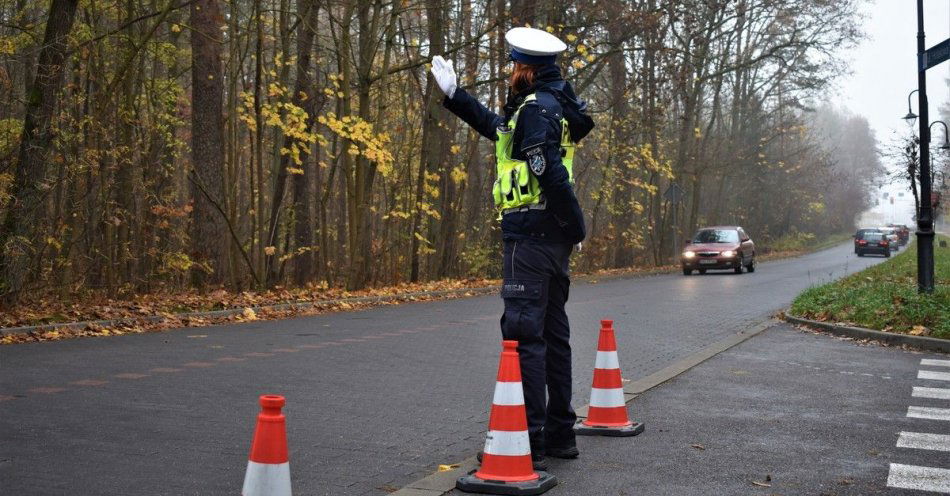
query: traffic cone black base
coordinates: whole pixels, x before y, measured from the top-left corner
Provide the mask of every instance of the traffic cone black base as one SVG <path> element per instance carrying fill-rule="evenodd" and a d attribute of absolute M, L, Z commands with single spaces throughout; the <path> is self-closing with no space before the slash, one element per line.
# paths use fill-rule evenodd
<path fill-rule="evenodd" d="M 539 478 L 534 480 L 521 482 L 509 482 L 481 479 L 474 476 L 475 470 L 467 475 L 459 478 L 456 483 L 456 488 L 464 492 L 474 493 L 517 496 L 524 495 L 540 495 L 557 485 L 556 477 L 544 471 L 535 471 Z"/>
<path fill-rule="evenodd" d="M 580 435 L 592 435 L 622 437 L 636 436 L 644 431 L 643 423 L 631 421 L 628 414 L 613 325 L 613 321 L 605 319 L 601 321 L 601 327 L 595 363 L 590 402 L 586 419 L 578 422 L 574 425 L 574 433 Z"/>
<path fill-rule="evenodd" d="M 628 426 L 617 427 L 611 426 L 595 426 L 585 425 L 581 419 L 574 425 L 574 431 L 576 435 L 594 436 L 626 437 L 635 436 L 644 432 L 644 424 L 639 422 L 634 422 Z"/>

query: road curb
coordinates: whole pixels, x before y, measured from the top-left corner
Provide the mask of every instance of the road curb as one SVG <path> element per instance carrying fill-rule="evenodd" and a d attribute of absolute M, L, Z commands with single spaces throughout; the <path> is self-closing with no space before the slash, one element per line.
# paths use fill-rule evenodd
<path fill-rule="evenodd" d="M 925 351 L 936 351 L 950 354 L 950 340 L 885 332 L 858 327 L 827 323 L 798 317 L 784 311 L 783 318 L 788 322 L 822 330 L 835 335 L 857 339 L 866 339 L 894 345 L 899 345 Z"/>
<path fill-rule="evenodd" d="M 771 318 L 754 325 L 748 329 L 711 344 L 696 352 L 654 373 L 625 385 L 624 390 L 625 403 L 629 403 L 639 395 L 670 380 L 713 357 L 783 322 L 779 320 Z M 472 456 L 458 463 L 458 467 L 451 470 L 434 472 L 428 476 L 410 483 L 391 494 L 395 496 L 439 496 L 455 489 L 455 479 L 479 467 L 476 458 Z M 575 410 L 579 419 L 587 416 L 588 404 Z"/>

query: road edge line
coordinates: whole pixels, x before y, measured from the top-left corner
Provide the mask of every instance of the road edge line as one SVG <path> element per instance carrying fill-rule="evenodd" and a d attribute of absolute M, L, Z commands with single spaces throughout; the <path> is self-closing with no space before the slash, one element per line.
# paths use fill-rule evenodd
<path fill-rule="evenodd" d="M 731 336 L 711 344 L 692 354 L 650 375 L 627 384 L 624 388 L 625 403 L 629 403 L 639 395 L 668 381 L 721 353 L 728 350 L 769 329 L 784 322 L 776 318 L 769 318 Z M 475 469 L 479 465 L 474 455 L 458 463 L 456 468 L 444 471 L 437 471 L 421 479 L 414 481 L 391 493 L 392 496 L 439 496 L 455 489 L 455 479 Z M 588 404 L 577 409 L 578 418 L 586 417 Z"/>

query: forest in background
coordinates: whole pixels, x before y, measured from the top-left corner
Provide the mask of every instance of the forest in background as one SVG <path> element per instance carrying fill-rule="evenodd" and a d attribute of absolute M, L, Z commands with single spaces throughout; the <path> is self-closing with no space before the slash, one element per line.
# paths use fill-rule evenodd
<path fill-rule="evenodd" d="M 589 236 L 573 265 L 578 270 L 668 264 L 677 248 L 673 243 L 705 224 L 741 224 L 763 247 L 782 238 L 846 232 L 871 200 L 869 188 L 882 171 L 875 139 L 865 120 L 820 103 L 836 77 L 847 70 L 839 55 L 860 38 L 857 0 L 481 0 L 0 0 L 0 293 L 7 304 L 41 295 L 99 291 L 114 295 L 226 286 L 235 289 L 292 286 L 359 288 L 449 278 L 498 277 L 501 240 L 489 194 L 494 172 L 492 147 L 441 107 L 442 96 L 427 70 L 432 55 L 453 59 L 461 84 L 490 108 L 500 108 L 506 95 L 507 48 L 502 37 L 509 27 L 528 25 L 553 32 L 569 45 L 559 62 L 598 124 L 575 158 L 576 191 L 586 214 Z M 686 193 L 676 208 L 662 195 L 675 181 Z"/>

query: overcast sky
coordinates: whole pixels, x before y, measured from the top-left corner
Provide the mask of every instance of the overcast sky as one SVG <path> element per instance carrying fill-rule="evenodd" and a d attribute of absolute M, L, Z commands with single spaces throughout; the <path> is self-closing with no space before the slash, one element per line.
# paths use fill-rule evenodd
<path fill-rule="evenodd" d="M 863 9 L 866 16 L 864 25 L 867 36 L 856 49 L 849 52 L 852 73 L 838 81 L 837 102 L 852 112 L 866 117 L 882 146 L 892 141 L 895 133 L 906 133 L 907 126 L 901 117 L 907 113 L 907 94 L 917 87 L 916 60 L 916 0 L 869 0 Z M 926 44 L 928 48 L 950 37 L 950 0 L 924 0 Z M 950 60 L 927 71 L 927 89 L 931 121 L 939 119 L 938 108 L 950 99 L 950 89 L 946 80 L 950 75 Z M 881 192 L 881 206 L 877 209 L 877 221 L 884 222 L 910 223 L 913 207 L 912 197 L 907 193 L 891 207 L 890 200 L 883 200 L 883 194 L 896 195 L 903 191 L 903 185 L 896 185 Z M 939 125 L 933 127 L 933 144 L 943 139 L 943 127 Z M 911 101 L 914 114 L 919 114 L 916 93 Z"/>

